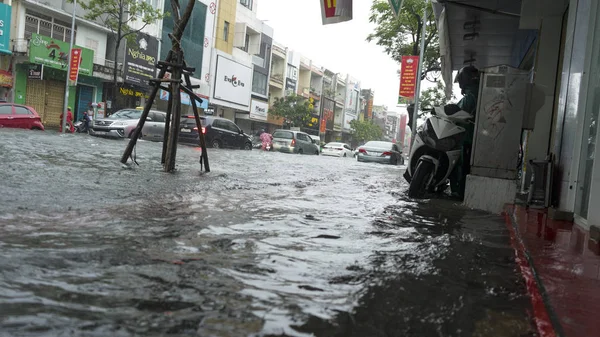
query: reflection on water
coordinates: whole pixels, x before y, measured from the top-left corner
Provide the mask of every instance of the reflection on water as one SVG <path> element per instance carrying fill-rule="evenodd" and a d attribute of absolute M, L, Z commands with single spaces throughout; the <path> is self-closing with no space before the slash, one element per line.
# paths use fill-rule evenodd
<path fill-rule="evenodd" d="M 140 167 L 125 170 L 117 163 L 126 143 L 82 136 L 0 130 L 0 172 L 5 172 L 0 184 L 0 305 L 0 329 L 10 334 L 107 336 L 164 335 L 241 336 L 245 335 L 390 336 L 528 336 L 527 304 L 514 264 L 503 224 L 481 214 L 465 211 L 447 201 L 415 203 L 405 199 L 400 167 L 358 163 L 350 159 L 288 155 L 255 151 L 209 151 L 212 173 L 200 175 L 197 150 L 187 146 L 178 150 L 178 173 L 170 175 L 160 172 L 160 144 L 141 141 L 136 152 Z"/>

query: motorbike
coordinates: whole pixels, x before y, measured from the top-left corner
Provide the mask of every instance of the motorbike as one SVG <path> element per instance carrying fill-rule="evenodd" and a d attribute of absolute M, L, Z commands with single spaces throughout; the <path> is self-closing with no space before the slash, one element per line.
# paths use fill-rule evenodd
<path fill-rule="evenodd" d="M 84 115 L 84 117 L 74 124 L 75 132 L 78 133 L 88 133 L 91 126 L 91 122 L 89 119 L 89 117 L 85 117 Z M 86 118 L 88 118 L 88 123 L 86 128 L 86 126 Z"/>
<path fill-rule="evenodd" d="M 466 129 L 456 124 L 457 122 L 466 123 L 471 123 L 474 116 L 462 109 L 451 114 L 446 114 L 444 106 L 434 107 L 433 115 L 427 119 L 425 123 L 417 129 L 416 135 L 410 153 L 407 168 L 403 176 L 409 184 L 408 196 L 412 198 L 423 198 L 426 193 L 442 192 L 447 188 L 450 175 L 459 162 L 463 148 L 463 142 L 466 136 Z"/>

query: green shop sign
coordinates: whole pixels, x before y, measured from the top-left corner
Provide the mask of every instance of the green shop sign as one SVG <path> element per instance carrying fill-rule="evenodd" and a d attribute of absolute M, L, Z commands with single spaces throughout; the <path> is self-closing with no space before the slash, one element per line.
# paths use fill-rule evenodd
<path fill-rule="evenodd" d="M 32 63 L 42 64 L 48 67 L 67 71 L 68 67 L 69 43 L 53 39 L 52 38 L 33 33 L 30 42 L 29 61 Z M 79 68 L 79 74 L 91 76 L 93 72 L 93 65 L 94 51 L 88 48 L 84 48 L 74 45 L 73 48 L 82 48 L 80 67 Z"/>

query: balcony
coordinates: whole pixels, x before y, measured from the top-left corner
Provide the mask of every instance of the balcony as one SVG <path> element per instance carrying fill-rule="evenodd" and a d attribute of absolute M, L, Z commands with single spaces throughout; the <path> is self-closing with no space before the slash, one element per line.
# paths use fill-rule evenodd
<path fill-rule="evenodd" d="M 281 48 L 281 47 L 274 44 L 272 46 L 272 53 L 273 55 L 285 60 L 287 52 L 284 48 Z"/>
<path fill-rule="evenodd" d="M 311 98 L 313 98 L 315 100 L 320 100 L 321 98 L 321 93 L 320 91 L 313 88 L 310 88 L 309 93 Z"/>
<path fill-rule="evenodd" d="M 281 74 L 273 74 L 275 75 L 271 75 L 269 84 L 272 86 L 282 89 L 284 84 L 283 77 Z"/>
<path fill-rule="evenodd" d="M 302 96 L 306 98 L 309 98 L 310 96 L 310 88 L 306 87 L 298 90 L 298 95 Z"/>

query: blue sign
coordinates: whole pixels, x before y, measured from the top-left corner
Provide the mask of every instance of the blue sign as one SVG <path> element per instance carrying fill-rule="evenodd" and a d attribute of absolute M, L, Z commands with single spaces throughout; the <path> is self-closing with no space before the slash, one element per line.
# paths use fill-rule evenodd
<path fill-rule="evenodd" d="M 11 16 L 11 6 L 1 3 L 0 4 L 0 53 L 8 54 L 12 54 L 12 53 L 9 47 L 10 36 Z"/>
<path fill-rule="evenodd" d="M 181 104 L 188 105 L 192 106 L 191 105 L 191 101 L 190 96 L 182 91 L 181 94 Z M 170 93 L 166 91 L 161 89 L 160 92 L 160 96 L 159 96 L 161 100 L 168 100 L 169 98 Z M 208 109 L 208 99 L 202 98 L 202 103 L 196 106 L 203 109 L 206 110 Z"/>

